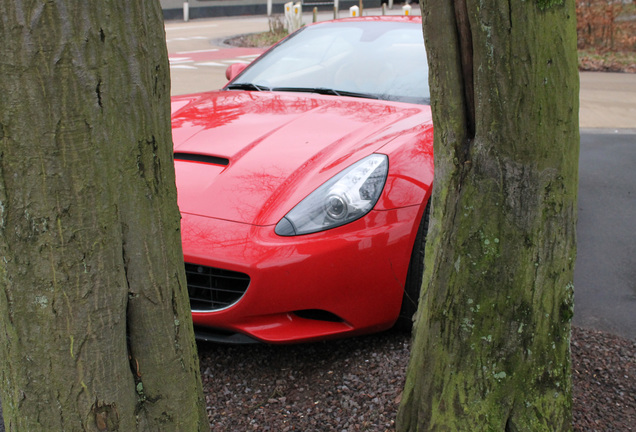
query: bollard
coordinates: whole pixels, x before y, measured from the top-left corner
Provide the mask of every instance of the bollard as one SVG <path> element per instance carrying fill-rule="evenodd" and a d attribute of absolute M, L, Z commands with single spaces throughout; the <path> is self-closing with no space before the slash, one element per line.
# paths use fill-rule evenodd
<path fill-rule="evenodd" d="M 299 29 L 302 25 L 302 6 L 300 2 L 293 5 L 290 16 L 291 26 L 288 30 L 291 33 Z"/>
<path fill-rule="evenodd" d="M 272 14 L 272 12 L 273 0 L 267 0 L 267 16 L 271 16 Z"/>
<path fill-rule="evenodd" d="M 353 6 L 349 8 L 350 13 L 349 17 L 359 17 L 359 7 L 357 6 Z"/>
<path fill-rule="evenodd" d="M 386 4 L 384 3 L 382 3 L 382 16 L 386 15 Z"/>
<path fill-rule="evenodd" d="M 187 1 L 186 0 L 183 4 L 183 13 L 184 21 L 187 22 L 189 21 L 189 2 Z"/>
<path fill-rule="evenodd" d="M 317 21 L 317 14 L 318 12 L 317 7 L 314 7 L 313 10 L 313 21 L 311 22 L 316 23 Z"/>
<path fill-rule="evenodd" d="M 289 33 L 293 33 L 293 20 L 292 16 L 293 12 L 292 10 L 293 6 L 293 2 L 289 2 L 284 4 L 284 5 L 285 27 Z"/>
<path fill-rule="evenodd" d="M 403 13 L 405 16 L 409 16 L 411 12 L 411 6 L 407 4 L 406 4 L 402 7 Z"/>
<path fill-rule="evenodd" d="M 339 0 L 334 0 L 334 19 L 338 19 L 339 17 Z"/>

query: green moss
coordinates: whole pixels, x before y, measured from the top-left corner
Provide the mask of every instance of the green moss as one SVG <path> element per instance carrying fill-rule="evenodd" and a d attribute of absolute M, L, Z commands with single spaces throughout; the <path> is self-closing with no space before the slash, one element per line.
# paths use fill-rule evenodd
<path fill-rule="evenodd" d="M 570 323 L 574 315 L 574 293 L 573 289 L 574 287 L 573 283 L 569 283 L 566 287 L 566 292 L 565 297 L 562 302 L 560 308 L 560 319 L 561 323 Z"/>

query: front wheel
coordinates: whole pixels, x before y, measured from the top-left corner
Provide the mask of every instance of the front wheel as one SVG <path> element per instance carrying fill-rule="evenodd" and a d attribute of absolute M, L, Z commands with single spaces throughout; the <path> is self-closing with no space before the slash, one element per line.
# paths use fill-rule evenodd
<path fill-rule="evenodd" d="M 417 310 L 421 288 L 424 269 L 425 247 L 430 215 L 430 198 L 420 222 L 414 244 L 404 288 L 402 303 L 400 313 L 394 328 L 404 331 L 411 331 L 413 324 L 413 316 Z"/>

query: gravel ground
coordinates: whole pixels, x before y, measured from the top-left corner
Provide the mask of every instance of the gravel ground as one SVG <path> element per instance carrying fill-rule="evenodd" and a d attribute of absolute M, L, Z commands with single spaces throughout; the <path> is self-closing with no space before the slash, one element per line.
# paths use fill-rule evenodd
<path fill-rule="evenodd" d="M 367 337 L 306 345 L 286 346 L 251 345 L 247 346 L 200 345 L 201 368 L 212 431 L 263 431 L 282 432 L 293 431 L 314 432 L 393 431 L 409 355 L 410 337 L 402 333 L 390 332 Z M 596 331 L 574 328 L 572 344 L 574 431 L 636 431 L 636 342 Z"/>
<path fill-rule="evenodd" d="M 284 346 L 251 345 L 239 346 L 204 344 L 199 345 L 202 376 L 212 431 L 246 432 L 251 431 L 287 432 L 292 431 L 315 432 L 393 431 L 410 348 L 410 337 L 402 333 L 388 332 L 372 336 L 306 345 Z M 574 431 L 636 431 L 636 342 L 605 333 L 573 327 L 572 350 Z M 0 432 L 4 432 L 1 415 L 2 409 L 0 404 Z"/>

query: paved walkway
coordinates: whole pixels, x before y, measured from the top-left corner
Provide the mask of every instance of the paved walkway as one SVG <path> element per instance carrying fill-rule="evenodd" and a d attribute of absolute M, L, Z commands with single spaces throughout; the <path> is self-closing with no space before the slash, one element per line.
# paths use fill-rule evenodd
<path fill-rule="evenodd" d="M 611 129 L 620 128 L 630 129 L 632 132 L 636 132 L 636 74 L 611 73 L 599 72 L 580 72 L 580 128 L 607 128 Z"/>
<path fill-rule="evenodd" d="M 235 18 L 218 18 L 185 22 L 175 21 L 166 23 L 166 36 L 171 65 L 173 95 L 192 93 L 221 88 L 226 84 L 225 69 L 231 64 L 237 62 L 250 62 L 264 50 L 230 47 L 223 44 L 223 40 L 235 35 L 267 31 L 269 27 L 267 16 L 252 16 Z M 636 132 L 636 74 L 607 73 L 597 72 L 581 72 L 580 77 L 580 128 L 620 129 L 624 132 Z M 333 18 L 333 12 L 321 12 L 318 17 L 319 22 Z M 387 14 L 398 15 L 402 14 L 401 8 L 396 7 Z M 304 14 L 304 23 L 312 22 L 312 14 Z M 365 15 L 380 14 L 380 9 L 365 11 Z M 412 8 L 412 14 L 419 14 L 419 8 Z M 349 11 L 341 11 L 340 16 L 345 17 Z"/>

